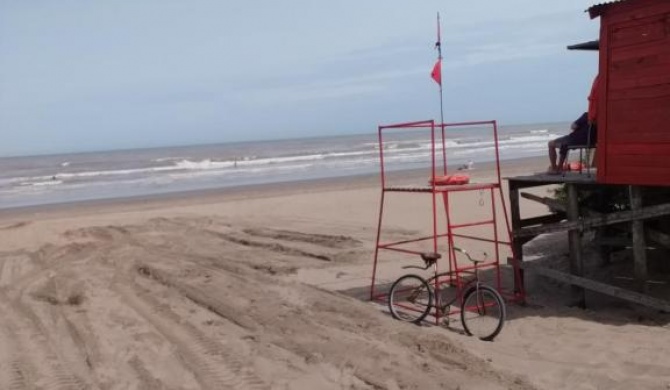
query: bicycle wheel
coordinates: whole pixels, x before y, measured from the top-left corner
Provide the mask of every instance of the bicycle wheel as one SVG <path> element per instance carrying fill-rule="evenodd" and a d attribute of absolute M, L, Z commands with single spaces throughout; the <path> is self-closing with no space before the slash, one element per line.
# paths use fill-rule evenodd
<path fill-rule="evenodd" d="M 388 306 L 391 313 L 394 318 L 400 320 L 419 324 L 428 314 L 432 305 L 433 295 L 429 285 L 424 279 L 416 275 L 405 275 L 395 281 L 390 290 L 388 297 Z"/>
<path fill-rule="evenodd" d="M 486 285 L 472 286 L 465 294 L 461 306 L 461 322 L 466 333 L 471 336 L 475 336 L 482 340 L 491 341 L 499 334 L 502 329 L 506 315 L 505 303 L 499 293 L 494 289 Z"/>

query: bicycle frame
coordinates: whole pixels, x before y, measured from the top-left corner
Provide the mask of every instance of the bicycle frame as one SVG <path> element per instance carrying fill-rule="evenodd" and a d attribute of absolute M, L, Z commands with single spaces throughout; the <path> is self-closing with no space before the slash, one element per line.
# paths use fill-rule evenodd
<path fill-rule="evenodd" d="M 430 307 L 436 309 L 436 315 L 441 317 L 460 313 L 460 309 L 451 310 L 447 311 L 448 308 L 458 301 L 462 301 L 466 292 L 474 285 L 477 290 L 483 283 L 479 280 L 478 267 L 478 263 L 486 261 L 487 254 L 485 252 L 482 260 L 473 259 L 467 251 L 457 247 L 453 247 L 454 251 L 464 254 L 474 265 L 473 269 L 474 277 L 466 282 L 461 284 L 461 280 L 456 280 L 456 285 L 457 293 L 453 299 L 447 302 L 441 303 L 442 297 L 440 293 L 440 286 L 444 284 L 452 284 L 453 279 L 453 271 L 449 271 L 438 273 L 425 280 L 429 286 L 434 286 L 430 293 L 433 295 L 433 303 Z M 428 270 L 431 266 L 436 267 L 436 262 L 431 263 L 427 262 L 425 267 L 415 266 L 405 266 L 401 268 L 405 269 L 414 268 L 424 270 Z M 449 282 L 445 281 L 440 281 L 440 278 L 448 278 Z"/>

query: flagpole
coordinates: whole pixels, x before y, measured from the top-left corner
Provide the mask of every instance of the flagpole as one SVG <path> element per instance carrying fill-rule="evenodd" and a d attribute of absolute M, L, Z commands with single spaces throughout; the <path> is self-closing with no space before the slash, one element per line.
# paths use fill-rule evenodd
<path fill-rule="evenodd" d="M 438 51 L 438 62 L 440 78 L 439 86 L 440 104 L 440 125 L 442 138 L 443 162 L 443 174 L 447 176 L 446 146 L 445 133 L 444 119 L 443 98 L 442 77 L 441 79 L 442 71 L 442 61 L 441 40 L 441 36 L 440 15 L 437 11 L 437 38 L 436 47 Z"/>

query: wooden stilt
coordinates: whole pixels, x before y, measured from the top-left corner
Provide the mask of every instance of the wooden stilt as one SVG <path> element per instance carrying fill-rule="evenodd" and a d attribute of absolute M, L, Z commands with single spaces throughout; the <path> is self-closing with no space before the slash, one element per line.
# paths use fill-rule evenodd
<path fill-rule="evenodd" d="M 568 234 L 570 251 L 570 273 L 575 276 L 582 277 L 583 273 L 582 244 L 582 232 L 577 227 L 569 230 Z M 567 212 L 569 221 L 574 222 L 580 220 L 578 197 L 578 192 L 575 184 L 566 184 L 568 196 L 568 203 Z M 576 285 L 572 285 L 571 290 L 571 304 L 580 307 L 585 307 L 585 290 L 581 287 Z"/>
<path fill-rule="evenodd" d="M 634 274 L 637 282 L 642 291 L 646 291 L 646 283 L 648 276 L 646 250 L 646 242 L 644 232 L 644 222 L 640 219 L 632 220 L 633 255 L 634 253 Z M 642 192 L 640 186 L 629 186 L 629 192 L 631 211 L 636 212 L 642 209 Z"/>
<path fill-rule="evenodd" d="M 524 279 L 524 272 L 521 268 L 523 261 L 523 244 L 528 241 L 521 238 L 512 237 L 512 249 L 514 261 L 518 262 L 519 267 L 518 276 L 515 273 L 514 284 L 514 290 L 515 294 L 525 290 Z M 519 188 L 514 183 L 510 182 L 509 185 L 509 195 L 511 215 L 512 232 L 522 228 L 519 203 L 520 198 L 519 195 Z"/>
<path fill-rule="evenodd" d="M 608 227 L 604 226 L 597 229 L 595 235 L 595 242 L 598 246 L 598 255 L 600 259 L 600 265 L 604 267 L 611 263 L 611 249 L 607 241 L 607 234 L 606 234 Z"/>

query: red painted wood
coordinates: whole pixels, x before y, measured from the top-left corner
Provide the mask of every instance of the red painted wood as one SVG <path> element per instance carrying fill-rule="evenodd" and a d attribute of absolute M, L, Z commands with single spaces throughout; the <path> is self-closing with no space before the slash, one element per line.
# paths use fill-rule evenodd
<path fill-rule="evenodd" d="M 611 62 L 610 66 L 623 62 L 631 60 L 635 62 L 641 57 L 650 56 L 658 56 L 667 53 L 667 42 L 668 38 L 667 36 L 663 39 L 652 41 L 643 42 L 633 46 L 628 46 L 615 48 L 611 48 L 610 57 L 607 59 Z"/>
<path fill-rule="evenodd" d="M 609 152 L 615 155 L 632 154 L 645 154 L 649 153 L 653 154 L 660 155 L 670 156 L 670 144 L 644 144 L 640 145 L 636 144 L 610 144 L 609 147 Z"/>
<path fill-rule="evenodd" d="M 670 169 L 667 169 L 655 167 L 646 167 L 642 168 L 638 167 L 622 166 L 614 166 L 610 168 L 610 174 L 606 179 L 605 183 L 618 184 L 652 185 L 660 185 L 667 186 L 670 179 Z"/>
<path fill-rule="evenodd" d="M 610 47 L 615 48 L 623 46 L 650 42 L 665 39 L 665 28 L 666 22 L 663 18 L 657 17 L 653 17 L 640 20 L 636 20 L 623 25 L 615 25 L 611 27 L 610 32 L 611 36 L 610 43 Z"/>
<path fill-rule="evenodd" d="M 611 184 L 640 185 L 645 186 L 652 186 L 667 187 L 668 183 L 667 174 L 662 174 L 658 176 L 640 176 L 637 171 L 633 174 L 626 174 L 618 173 L 618 174 L 609 176 L 603 180 L 598 180 L 600 183 Z"/>
<path fill-rule="evenodd" d="M 670 173 L 670 159 L 665 156 L 655 155 L 616 155 L 611 162 L 614 166 L 614 170 L 618 169 L 619 167 L 656 168 L 664 170 Z"/>
<path fill-rule="evenodd" d="M 598 119 L 598 168 L 597 181 L 605 183 L 651 185 L 661 185 L 670 186 L 670 1 L 644 0 L 630 0 L 598 8 L 597 12 L 601 17 L 600 46 L 600 64 L 599 68 L 601 84 Z"/>
<path fill-rule="evenodd" d="M 607 117 L 608 108 L 609 80 L 609 40 L 605 20 L 602 19 L 599 37 L 600 46 L 599 53 L 599 90 L 597 114 L 598 132 L 598 152 L 596 155 L 596 163 L 598 168 L 596 176 L 597 181 L 606 182 L 608 175 L 608 163 L 609 155 L 607 139 L 608 127 L 609 123 Z"/>
<path fill-rule="evenodd" d="M 610 103 L 619 100 L 635 100 L 642 99 L 657 98 L 670 95 L 670 84 L 662 84 L 660 85 L 655 85 L 639 88 L 635 88 L 620 90 L 610 90 L 608 95 Z"/>
<path fill-rule="evenodd" d="M 611 125 L 606 139 L 600 139 L 612 144 L 617 143 L 631 142 L 635 143 L 644 142 L 654 144 L 661 142 L 670 142 L 670 95 L 641 99 L 612 100 L 609 104 L 610 110 L 608 116 L 612 125 Z"/>
<path fill-rule="evenodd" d="M 621 49 L 611 49 L 608 64 L 611 74 L 611 82 L 610 89 L 615 90 L 643 86 L 664 84 L 668 83 L 667 75 L 670 75 L 670 35 L 668 38 L 651 43 L 645 43 Z"/>

